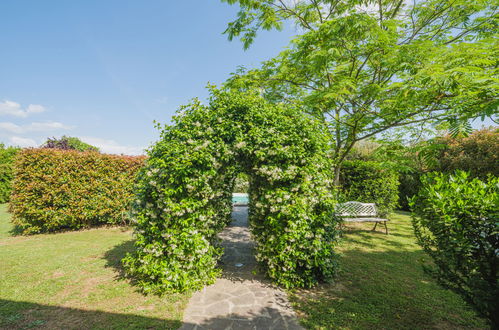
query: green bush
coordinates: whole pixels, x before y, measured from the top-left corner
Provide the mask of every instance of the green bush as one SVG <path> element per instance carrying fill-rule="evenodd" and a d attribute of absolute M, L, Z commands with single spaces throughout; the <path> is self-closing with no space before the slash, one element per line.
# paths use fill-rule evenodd
<path fill-rule="evenodd" d="M 24 149 L 17 154 L 14 169 L 15 175 L 10 204 L 10 208 L 13 213 L 13 222 L 26 234 L 54 231 L 64 229 L 77 229 L 106 224 L 116 224 L 128 221 L 128 214 L 129 204 L 133 195 L 133 186 L 136 173 L 143 164 L 145 158 L 141 157 L 120 156 L 100 154 L 96 152 L 85 152 L 51 149 Z"/>
<path fill-rule="evenodd" d="M 421 186 L 420 177 L 424 174 L 416 169 L 411 172 L 403 172 L 399 173 L 399 195 L 398 193 L 399 199 L 398 201 L 399 205 L 399 209 L 405 211 L 410 211 L 410 205 L 409 207 L 410 200 L 413 196 L 417 194 Z"/>
<path fill-rule="evenodd" d="M 237 193 L 248 193 L 249 189 L 249 179 L 247 175 L 243 172 L 240 172 L 235 179 L 234 188 L 234 192 Z"/>
<path fill-rule="evenodd" d="M 333 212 L 335 202 L 333 198 L 330 159 L 327 154 L 329 138 L 327 128 L 319 122 L 286 105 L 274 105 L 253 94 L 223 93 L 214 90 L 208 107 L 196 101 L 182 108 L 174 120 L 174 126 L 164 126 L 159 141 L 150 149 L 146 167 L 140 172 L 137 200 L 134 206 L 135 215 L 136 251 L 123 260 L 127 272 L 145 292 L 159 293 L 197 289 L 213 282 L 221 270 L 216 265 L 222 252 L 217 235 L 231 220 L 232 203 L 231 198 L 235 179 L 240 171 L 249 177 L 250 210 L 249 215 L 250 226 L 255 242 L 255 256 L 264 271 L 275 283 L 287 287 L 309 287 L 321 281 L 331 281 L 336 269 L 335 250 L 337 227 Z"/>
<path fill-rule="evenodd" d="M 10 197 L 12 181 L 13 177 L 13 170 L 14 158 L 19 149 L 20 148 L 10 147 L 5 148 L 4 144 L 0 144 L 0 203 L 4 203 L 9 201 Z"/>
<path fill-rule="evenodd" d="M 434 261 L 434 266 L 425 267 L 426 271 L 433 275 L 442 285 L 460 294 L 483 315 L 491 319 L 495 329 L 499 327 L 499 292 L 498 288 L 499 246 L 499 178 L 490 176 L 487 181 L 470 178 L 469 174 L 459 171 L 452 175 L 433 173 L 422 178 L 423 187 L 410 203 L 413 213 L 413 225 L 418 242 Z"/>
<path fill-rule="evenodd" d="M 379 163 L 370 161 L 354 160 L 356 161 L 345 161 L 342 166 L 340 174 L 341 194 L 341 198 L 345 201 L 356 201 L 370 203 L 376 203 L 381 216 L 388 216 L 394 210 L 397 205 L 398 199 L 398 187 L 399 183 L 396 171 L 386 167 Z"/>

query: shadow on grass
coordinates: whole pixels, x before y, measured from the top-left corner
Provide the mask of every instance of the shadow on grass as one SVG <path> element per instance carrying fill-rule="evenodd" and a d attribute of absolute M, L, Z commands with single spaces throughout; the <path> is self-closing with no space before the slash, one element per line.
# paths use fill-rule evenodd
<path fill-rule="evenodd" d="M 23 228 L 21 226 L 17 225 L 13 225 L 13 226 L 8 232 L 9 235 L 12 236 L 19 236 L 23 235 Z"/>
<path fill-rule="evenodd" d="M 0 329 L 26 329 L 33 328 L 56 329 L 86 329 L 90 328 L 95 329 L 177 329 L 182 323 L 178 320 L 171 320 L 131 314 L 124 314 L 112 313 L 71 308 L 45 305 L 28 302 L 13 301 L 0 299 Z"/>
<path fill-rule="evenodd" d="M 283 315 L 275 308 L 265 308 L 255 313 L 233 314 L 222 317 L 214 317 L 203 320 L 183 323 L 178 320 L 173 320 L 130 314 L 123 314 L 63 307 L 45 305 L 28 302 L 13 301 L 0 299 L 0 329 L 28 329 L 32 328 L 55 329 L 176 329 L 186 330 L 197 329 L 285 329 L 287 324 L 294 324 L 294 320 L 291 316 Z"/>
<path fill-rule="evenodd" d="M 290 297 L 296 308 L 303 317 L 302 321 L 306 328 L 314 329 L 318 328 L 333 329 L 345 328 L 370 329 L 441 329 L 486 328 L 486 324 L 459 296 L 438 286 L 435 281 L 423 272 L 421 262 L 428 262 L 429 258 L 421 251 L 364 251 L 356 249 L 343 252 L 341 263 L 342 268 L 335 283 L 322 285 L 313 289 L 296 291 Z"/>
<path fill-rule="evenodd" d="M 134 251 L 134 240 L 128 240 L 117 245 L 105 252 L 104 257 L 106 261 L 106 266 L 114 269 L 117 274 L 116 279 L 121 280 L 127 278 L 123 265 L 121 260 L 125 257 L 127 253 Z"/>

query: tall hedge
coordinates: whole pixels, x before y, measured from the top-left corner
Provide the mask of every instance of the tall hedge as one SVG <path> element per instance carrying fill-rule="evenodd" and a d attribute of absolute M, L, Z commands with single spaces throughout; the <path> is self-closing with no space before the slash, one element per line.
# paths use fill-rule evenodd
<path fill-rule="evenodd" d="M 478 312 L 492 320 L 493 329 L 499 329 L 499 212 L 499 178 L 491 176 L 486 180 L 472 179 L 468 173 L 459 171 L 452 175 L 435 173 L 422 177 L 422 188 L 419 192 L 411 201 L 411 208 L 413 212 L 413 225 L 418 242 L 434 261 L 433 265 L 424 268 L 438 280 L 441 285 L 454 291 L 463 296 Z"/>
<path fill-rule="evenodd" d="M 381 216 L 386 216 L 394 210 L 398 204 L 398 188 L 399 184 L 398 175 L 395 171 L 376 162 L 370 161 L 354 160 L 356 161 L 345 161 L 342 165 L 340 174 L 341 194 L 341 198 L 345 201 L 356 201 L 370 203 L 376 203 Z"/>
<path fill-rule="evenodd" d="M 5 148 L 3 144 L 0 144 L 0 203 L 4 203 L 9 201 L 13 176 L 13 168 L 14 158 L 19 149 L 20 148 L 10 147 Z"/>
<path fill-rule="evenodd" d="M 467 171 L 472 177 L 476 177 L 482 179 L 486 179 L 489 174 L 499 176 L 499 129 L 495 129 L 489 128 L 475 131 L 467 137 L 463 137 L 453 138 L 449 136 L 437 138 L 433 143 L 442 145 L 437 156 L 437 164 L 431 170 L 447 173 L 451 173 L 457 170 Z"/>
<path fill-rule="evenodd" d="M 128 213 L 130 202 L 133 196 L 133 187 L 136 174 L 143 165 L 144 157 L 121 156 L 101 154 L 94 152 L 83 152 L 68 150 L 44 149 L 24 149 L 17 154 L 14 168 L 15 176 L 11 198 L 10 208 L 13 213 L 13 222 L 26 234 L 55 231 L 63 229 L 77 229 L 106 224 L 116 224 L 128 221 Z"/>

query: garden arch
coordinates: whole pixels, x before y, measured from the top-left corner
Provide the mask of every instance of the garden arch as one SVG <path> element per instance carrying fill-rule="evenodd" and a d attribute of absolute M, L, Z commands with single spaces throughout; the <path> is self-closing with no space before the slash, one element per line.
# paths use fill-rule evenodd
<path fill-rule="evenodd" d="M 212 90 L 210 105 L 206 106 L 195 100 L 187 106 L 182 107 L 173 124 L 162 129 L 160 140 L 149 151 L 149 158 L 138 179 L 137 198 L 133 206 L 136 243 L 136 250 L 123 260 L 127 273 L 134 278 L 145 291 L 157 293 L 198 289 L 214 281 L 220 272 L 217 263 L 223 252 L 216 235 L 231 221 L 233 185 L 237 175 L 241 170 L 248 175 L 250 183 L 250 204 L 249 219 L 251 232 L 256 244 L 256 258 L 263 270 L 275 283 L 287 287 L 309 287 L 320 281 L 327 281 L 333 277 L 336 267 L 333 246 L 337 237 L 337 227 L 332 213 L 334 204 L 330 159 L 327 154 L 328 144 L 327 128 L 320 122 L 288 106 L 270 104 L 257 95 L 228 93 Z"/>

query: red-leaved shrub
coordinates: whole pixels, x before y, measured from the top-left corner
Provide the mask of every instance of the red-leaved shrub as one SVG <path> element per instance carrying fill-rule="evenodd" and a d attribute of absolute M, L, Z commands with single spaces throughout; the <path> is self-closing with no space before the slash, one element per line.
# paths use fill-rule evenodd
<path fill-rule="evenodd" d="M 106 224 L 116 224 L 125 223 L 129 220 L 128 211 L 133 194 L 133 188 L 136 175 L 139 169 L 143 166 L 145 157 L 122 156 L 67 150 L 45 149 L 24 149 L 17 154 L 15 162 L 13 187 L 10 204 L 10 209 L 13 214 L 13 221 L 24 234 L 55 231 L 65 229 L 77 229 Z"/>

